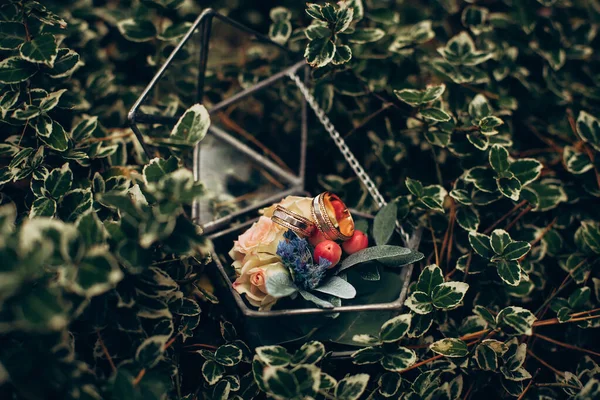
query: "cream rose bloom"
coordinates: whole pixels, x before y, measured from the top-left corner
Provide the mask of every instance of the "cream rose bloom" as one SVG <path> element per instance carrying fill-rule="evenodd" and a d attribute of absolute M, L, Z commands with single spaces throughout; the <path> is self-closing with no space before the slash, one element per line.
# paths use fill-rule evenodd
<path fill-rule="evenodd" d="M 240 275 L 233 284 L 233 288 L 239 293 L 245 295 L 250 304 L 262 310 L 269 310 L 276 302 L 278 299 L 268 294 L 266 287 L 266 281 L 272 274 L 279 273 L 287 273 L 286 269 L 278 259 L 278 257 L 270 258 L 272 262 L 264 263 L 269 260 L 265 255 L 250 255 L 245 257 L 240 270 Z"/>
<path fill-rule="evenodd" d="M 276 254 L 277 246 L 282 239 L 285 232 L 284 228 L 274 223 L 269 217 L 261 216 L 258 221 L 254 223 L 251 227 L 238 237 L 238 240 L 234 242 L 234 246 L 229 253 L 234 262 L 238 262 L 243 260 L 245 256 L 250 254 L 267 253 L 272 255 Z"/>
<path fill-rule="evenodd" d="M 285 208 L 310 220 L 313 220 L 311 210 L 312 202 L 312 198 L 308 197 L 292 196 L 288 196 L 280 202 L 262 210 L 264 216 L 271 217 L 277 205 L 279 205 Z"/>

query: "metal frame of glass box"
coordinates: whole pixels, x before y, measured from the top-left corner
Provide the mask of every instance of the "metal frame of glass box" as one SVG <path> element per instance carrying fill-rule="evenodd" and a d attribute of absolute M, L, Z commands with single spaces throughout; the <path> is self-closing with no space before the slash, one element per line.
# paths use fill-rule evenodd
<path fill-rule="evenodd" d="M 287 195 L 300 195 L 304 193 L 308 117 L 307 112 L 307 102 L 304 98 L 300 116 L 301 124 L 300 166 L 298 175 L 289 173 L 218 126 L 210 126 L 209 133 L 224 141 L 249 157 L 263 167 L 291 185 L 289 189 L 229 215 L 204 224 L 199 221 L 199 206 L 197 202 L 193 208 L 193 221 L 200 224 L 212 240 L 238 230 L 242 233 L 254 220 L 235 226 L 229 226 L 233 220 L 243 215 L 250 215 L 259 209 L 277 202 Z M 192 26 L 175 48 L 137 100 L 129 112 L 128 117 L 131 128 L 147 154 L 151 159 L 151 150 L 144 140 L 138 124 L 175 124 L 180 117 L 161 116 L 143 113 L 140 108 L 171 63 L 176 55 L 198 29 L 201 35 L 197 101 L 201 103 L 204 96 L 204 86 L 212 22 L 215 18 L 238 29 L 245 34 L 250 35 L 254 40 L 275 46 L 295 57 L 289 50 L 259 33 L 211 9 L 206 9 L 195 21 Z M 404 267 L 400 277 L 403 284 L 399 297 L 395 301 L 377 304 L 347 305 L 326 309 L 318 308 L 288 309 L 265 311 L 260 311 L 250 308 L 243 298 L 231 286 L 232 282 L 219 257 L 215 256 L 214 261 L 222 279 L 228 287 L 239 310 L 247 318 L 257 319 L 358 312 L 398 312 L 404 304 L 413 268 L 412 264 Z M 302 71 L 304 82 L 308 83 L 309 69 L 303 57 L 296 55 L 296 60 L 289 67 L 222 101 L 207 110 L 212 114 L 246 97 L 271 85 L 281 79 L 288 79 L 288 74 Z M 200 177 L 200 159 L 199 143 L 194 152 L 193 169 L 196 180 Z M 415 249 L 419 245 L 421 229 L 416 229 L 408 241 L 404 240 L 406 246 Z"/>

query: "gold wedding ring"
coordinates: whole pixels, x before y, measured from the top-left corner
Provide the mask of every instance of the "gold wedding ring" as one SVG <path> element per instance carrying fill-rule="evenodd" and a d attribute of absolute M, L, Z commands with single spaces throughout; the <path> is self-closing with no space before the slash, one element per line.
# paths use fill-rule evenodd
<path fill-rule="evenodd" d="M 310 237 L 316 228 L 315 224 L 310 220 L 279 205 L 277 205 L 271 218 L 273 222 L 277 223 L 279 225 L 291 230 L 302 237 Z"/>
<path fill-rule="evenodd" d="M 312 204 L 312 216 L 320 232 L 329 240 L 339 240 L 344 241 L 350 239 L 354 232 L 354 222 L 348 209 L 338 196 L 330 192 L 323 192 L 314 198 Z"/>

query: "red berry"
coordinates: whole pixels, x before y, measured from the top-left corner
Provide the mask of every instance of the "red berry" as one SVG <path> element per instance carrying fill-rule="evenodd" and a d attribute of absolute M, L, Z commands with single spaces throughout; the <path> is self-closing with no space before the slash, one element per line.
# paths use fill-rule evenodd
<path fill-rule="evenodd" d="M 355 253 L 368 247 L 368 237 L 362 232 L 358 230 L 355 230 L 353 236 L 347 241 L 343 242 L 342 246 L 345 252 L 349 254 Z"/>
<path fill-rule="evenodd" d="M 312 234 L 308 239 L 309 243 L 313 246 L 316 246 L 327 239 L 319 230 L 315 228 Z"/>
<path fill-rule="evenodd" d="M 331 240 L 325 240 L 316 246 L 313 254 L 315 262 L 318 263 L 320 258 L 328 259 L 331 263 L 330 268 L 334 267 L 340 260 L 342 254 L 342 250 L 340 246 L 335 242 Z"/>

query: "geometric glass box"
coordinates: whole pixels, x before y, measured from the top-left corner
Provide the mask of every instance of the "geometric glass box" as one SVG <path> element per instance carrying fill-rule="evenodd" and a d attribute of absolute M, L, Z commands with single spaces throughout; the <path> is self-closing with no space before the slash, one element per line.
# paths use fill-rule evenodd
<path fill-rule="evenodd" d="M 243 324 L 243 332 L 251 345 L 282 343 L 308 337 L 345 344 L 351 344 L 350 332 L 345 327 L 374 326 L 373 321 L 384 321 L 399 312 L 405 300 L 413 266 L 409 265 L 381 277 L 397 284 L 384 300 L 374 304 L 360 297 L 326 310 L 307 303 L 307 308 L 286 308 L 285 304 L 268 311 L 259 311 L 251 307 L 232 287 L 234 276 L 227 254 L 237 236 L 244 232 L 258 217 L 258 210 L 274 203 L 289 195 L 307 195 L 304 186 L 306 163 L 308 108 L 312 108 L 323 125 L 359 177 L 380 205 L 385 204 L 381 196 L 308 91 L 309 68 L 302 55 L 293 53 L 268 38 L 209 8 L 199 16 L 137 100 L 128 114 L 130 125 L 148 156 L 152 158 L 152 148 L 143 140 L 159 129 L 171 130 L 181 116 L 148 107 L 153 96 L 174 90 L 169 74 L 180 52 L 187 51 L 198 55 L 195 92 L 186 108 L 195 103 L 203 103 L 211 117 L 211 125 L 206 136 L 194 150 L 190 164 L 196 178 L 205 184 L 209 195 L 193 204 L 192 217 L 213 241 L 215 248 L 214 260 L 217 276 L 222 283 L 218 296 L 221 301 L 232 303 L 229 308 L 237 322 Z M 243 57 L 241 65 L 250 65 L 255 68 L 247 81 L 243 71 L 236 78 L 240 84 L 227 87 L 226 96 L 210 89 L 229 79 L 227 62 L 236 63 L 236 57 Z M 270 75 L 261 75 L 261 65 L 251 57 L 258 52 L 269 59 Z M 418 246 L 421 231 L 416 229 L 410 237 L 403 236 L 404 245 L 414 249 Z M 220 39 L 237 43 L 236 52 L 225 51 Z M 373 218 L 353 210 L 354 215 L 369 220 Z M 265 144 L 264 138 L 273 138 L 273 131 L 278 139 Z M 293 121 L 281 117 L 297 115 Z M 354 333 L 375 333 L 365 330 Z M 375 282 L 371 291 L 377 290 Z"/>

